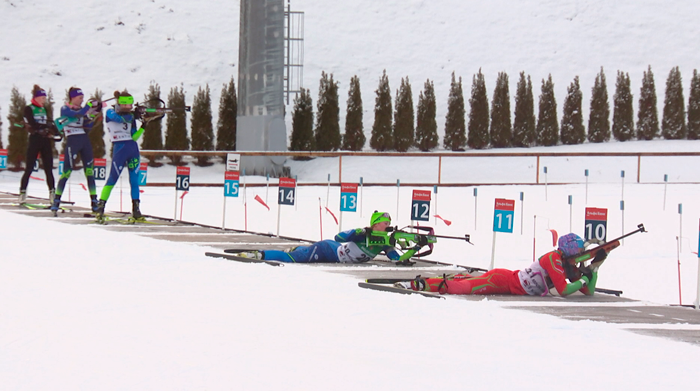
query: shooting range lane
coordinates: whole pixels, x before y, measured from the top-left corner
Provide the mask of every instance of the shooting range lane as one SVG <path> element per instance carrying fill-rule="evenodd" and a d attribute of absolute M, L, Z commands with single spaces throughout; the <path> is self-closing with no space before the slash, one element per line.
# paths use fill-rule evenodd
<path fill-rule="evenodd" d="M 529 311 L 570 320 L 586 320 L 611 324 L 623 329 L 641 334 L 666 338 L 700 345 L 700 312 L 690 308 L 642 302 L 612 295 L 600 294 L 590 297 L 577 293 L 565 298 L 554 296 L 541 297 L 527 296 L 447 296 L 449 300 L 490 301 L 497 302 L 505 308 Z M 305 243 L 299 241 L 260 234 L 240 232 L 162 218 L 150 217 L 151 224 L 129 224 L 111 223 L 106 225 L 90 224 L 94 228 L 118 232 L 131 232 L 142 236 L 160 240 L 189 243 L 222 250 L 229 248 L 256 249 L 261 247 L 282 250 Z M 397 267 L 385 258 L 380 257 L 364 265 L 321 264 L 290 267 L 315 267 L 327 272 L 349 275 L 361 280 L 376 278 L 402 278 L 411 279 L 417 276 L 430 277 L 466 271 L 463 267 L 431 262 L 427 260 L 419 260 L 411 267 Z M 70 205 L 54 219 L 48 209 L 27 209 L 16 205 L 17 195 L 0 192 L 0 208 L 25 215 L 44 218 L 51 218 L 63 223 L 87 225 L 95 219 L 87 216 L 89 209 Z M 30 197 L 27 201 L 39 204 L 49 204 L 47 199 L 34 199 Z M 129 213 L 111 212 L 116 217 L 128 218 Z M 394 294 L 381 292 L 376 294 Z"/>

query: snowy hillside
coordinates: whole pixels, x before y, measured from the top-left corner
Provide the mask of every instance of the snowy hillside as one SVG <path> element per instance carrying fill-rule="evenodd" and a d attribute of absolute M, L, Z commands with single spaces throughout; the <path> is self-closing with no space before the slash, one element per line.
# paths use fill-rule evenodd
<path fill-rule="evenodd" d="M 360 76 L 365 112 L 365 131 L 369 134 L 373 120 L 374 92 L 383 69 L 387 70 L 391 86 L 395 91 L 402 77 L 409 77 L 413 85 L 414 103 L 426 79 L 434 80 L 438 105 L 438 127 L 443 127 L 451 71 L 463 78 L 465 95 L 470 93 L 472 75 L 481 68 L 485 75 L 490 99 L 498 72 L 506 71 L 509 75 L 512 99 L 520 70 L 532 76 L 535 96 L 539 95 L 541 79 L 552 73 L 560 114 L 567 87 L 576 75 L 580 76 L 586 114 L 595 74 L 604 66 L 608 80 L 609 96 L 613 95 L 616 70 L 629 71 L 636 105 L 643 71 L 651 64 L 656 80 L 659 108 L 662 109 L 666 78 L 672 66 L 680 66 L 687 94 L 690 76 L 700 62 L 700 54 L 691 43 L 700 33 L 695 17 L 700 11 L 699 2 L 622 1 L 584 0 L 540 1 L 407 0 L 332 2 L 317 0 L 292 0 L 292 9 L 305 12 L 305 85 L 316 98 L 321 71 L 331 72 L 340 83 L 341 130 L 350 77 Z M 7 114 L 12 85 L 28 96 L 33 83 L 52 90 L 59 103 L 66 89 L 75 84 L 90 92 L 98 88 L 109 95 L 116 89 L 127 88 L 138 97 L 143 96 L 151 80 L 160 84 L 164 97 L 171 88 L 182 83 L 190 103 L 198 87 L 210 84 L 215 117 L 221 86 L 237 73 L 238 49 L 239 5 L 238 1 L 124 0 L 116 4 L 111 2 L 6 0 L 0 3 L 0 29 L 3 39 L 0 50 L 0 113 L 3 118 L 3 141 L 7 140 Z"/>

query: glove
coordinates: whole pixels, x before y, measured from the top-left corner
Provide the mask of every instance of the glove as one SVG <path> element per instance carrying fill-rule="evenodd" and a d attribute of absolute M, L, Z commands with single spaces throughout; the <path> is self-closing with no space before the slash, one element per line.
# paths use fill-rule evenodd
<path fill-rule="evenodd" d="M 371 234 L 372 230 L 371 228 L 365 227 L 367 228 L 363 228 L 357 232 L 356 233 L 357 236 L 360 237 L 366 237 Z"/>
<path fill-rule="evenodd" d="M 584 275 L 577 281 L 581 281 L 582 282 L 582 286 L 586 286 L 590 282 L 589 278 Z"/>
<path fill-rule="evenodd" d="M 606 249 L 602 249 L 598 251 L 597 252 L 590 266 L 592 271 L 597 271 L 598 269 L 605 260 L 607 257 L 607 252 L 604 250 Z"/>
<path fill-rule="evenodd" d="M 134 109 L 134 118 L 138 120 L 141 120 L 143 117 L 142 113 L 140 109 L 140 107 L 137 107 L 135 111 Z"/>
<path fill-rule="evenodd" d="M 593 272 L 590 268 L 589 266 L 583 266 L 579 268 L 580 273 L 581 271 L 582 276 L 585 276 L 589 281 L 592 280 L 593 276 Z"/>
<path fill-rule="evenodd" d="M 144 119 L 141 119 L 141 128 L 145 129 L 148 123 L 149 122 Z"/>

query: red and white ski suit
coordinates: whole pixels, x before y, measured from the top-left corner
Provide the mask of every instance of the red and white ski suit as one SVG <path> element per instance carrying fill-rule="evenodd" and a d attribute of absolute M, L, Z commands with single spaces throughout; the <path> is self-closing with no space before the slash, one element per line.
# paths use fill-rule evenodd
<path fill-rule="evenodd" d="M 435 292 L 454 294 L 479 294 L 546 295 L 549 291 L 547 285 L 547 276 L 561 296 L 580 290 L 585 294 L 590 295 L 590 289 L 577 280 L 571 283 L 567 282 L 562 260 L 562 255 L 560 251 L 556 250 L 545 254 L 527 268 L 513 271 L 506 269 L 494 269 L 478 277 L 459 274 L 445 280 L 441 278 L 426 278 L 426 289 Z M 594 280 L 592 284 L 594 290 Z"/>

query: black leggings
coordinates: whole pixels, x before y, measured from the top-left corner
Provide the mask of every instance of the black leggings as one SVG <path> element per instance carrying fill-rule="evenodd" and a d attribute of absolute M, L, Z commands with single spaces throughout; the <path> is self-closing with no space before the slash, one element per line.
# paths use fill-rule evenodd
<path fill-rule="evenodd" d="M 53 155 L 52 148 L 54 140 L 35 133 L 30 135 L 28 143 L 28 147 L 26 159 L 26 165 L 24 174 L 21 180 L 20 191 L 26 191 L 28 184 L 29 178 L 33 170 L 37 158 L 37 154 L 41 154 L 43 168 L 46 176 L 46 182 L 49 190 L 54 190 L 55 184 L 53 173 Z"/>

